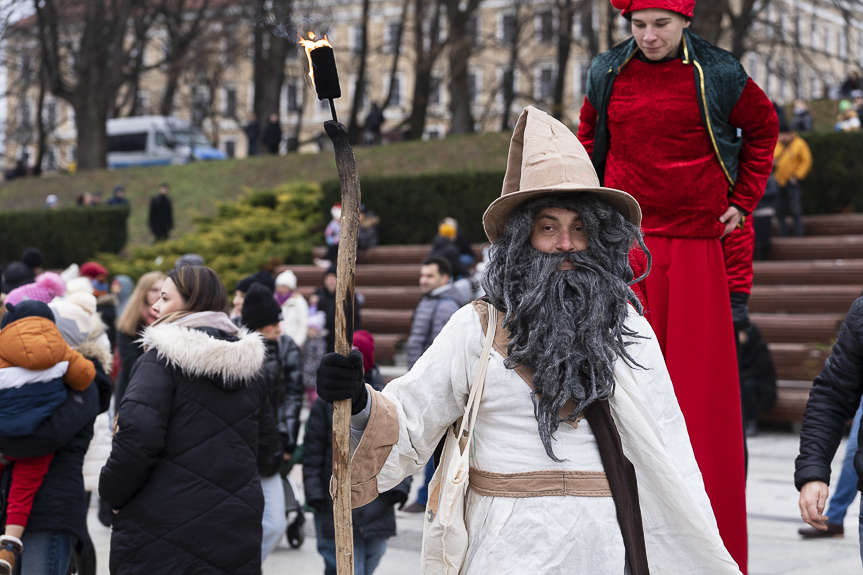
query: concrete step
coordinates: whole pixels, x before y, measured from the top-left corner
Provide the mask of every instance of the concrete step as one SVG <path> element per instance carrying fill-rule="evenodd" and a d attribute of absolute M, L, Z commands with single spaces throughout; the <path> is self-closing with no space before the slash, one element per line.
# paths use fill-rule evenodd
<path fill-rule="evenodd" d="M 772 314 L 752 313 L 751 320 L 760 328 L 763 338 L 769 343 L 821 343 L 828 344 L 833 343 L 846 314 Z"/>
<path fill-rule="evenodd" d="M 378 246 L 364 250 L 358 250 L 357 259 L 358 265 L 377 264 L 412 264 L 419 265 L 427 256 L 431 248 L 431 244 L 413 244 L 411 245 L 392 245 Z M 326 246 L 317 246 L 311 251 L 314 258 L 323 258 L 326 252 Z M 481 259 L 483 243 L 472 245 L 476 258 Z"/>
<path fill-rule="evenodd" d="M 803 217 L 804 229 L 804 237 L 819 236 L 846 235 L 863 234 L 863 214 L 830 214 L 828 215 L 812 215 Z"/>
<path fill-rule="evenodd" d="M 817 236 L 772 238 L 771 243 L 770 256 L 771 260 L 785 260 L 846 259 L 863 258 L 863 235 L 832 235 L 828 236 Z"/>
<path fill-rule="evenodd" d="M 405 264 L 383 265 L 377 264 L 373 265 L 358 265 L 356 272 L 356 286 L 417 286 L 419 278 L 419 267 L 414 264 Z M 314 265 L 294 265 L 292 266 L 280 266 L 276 268 L 276 274 L 289 269 L 293 271 L 297 277 L 299 287 L 316 287 L 321 286 L 324 270 Z"/>
<path fill-rule="evenodd" d="M 854 300 L 863 294 L 863 285 L 806 285 L 802 286 L 794 285 L 757 285 L 753 287 L 749 302 L 750 311 L 758 313 L 842 313 L 847 312 Z"/>
<path fill-rule="evenodd" d="M 791 261 L 770 261 L 754 262 L 754 285 L 848 285 L 863 286 L 863 259 L 839 259 L 837 260 Z"/>
<path fill-rule="evenodd" d="M 802 422 L 806 404 L 812 385 L 812 381 L 778 380 L 777 385 L 777 399 L 772 409 L 759 415 L 760 421 Z"/>
<path fill-rule="evenodd" d="M 826 344 L 788 343 L 770 343 L 768 345 L 775 367 L 777 378 L 783 380 L 813 381 L 823 368 L 824 363 L 831 353 L 831 346 Z"/>

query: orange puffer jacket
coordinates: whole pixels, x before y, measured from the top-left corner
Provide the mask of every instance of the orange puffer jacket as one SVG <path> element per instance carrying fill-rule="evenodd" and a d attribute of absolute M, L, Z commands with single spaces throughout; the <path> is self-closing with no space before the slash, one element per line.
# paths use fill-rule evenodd
<path fill-rule="evenodd" d="M 6 368 L 18 367 L 34 371 L 47 370 L 62 362 L 68 362 L 68 367 L 62 378 L 64 383 L 73 389 L 79 391 L 86 389 L 95 378 L 95 368 L 93 363 L 71 348 L 63 339 L 55 324 L 46 318 L 38 317 L 26 317 L 8 325 L 0 331 L 0 382 Z"/>

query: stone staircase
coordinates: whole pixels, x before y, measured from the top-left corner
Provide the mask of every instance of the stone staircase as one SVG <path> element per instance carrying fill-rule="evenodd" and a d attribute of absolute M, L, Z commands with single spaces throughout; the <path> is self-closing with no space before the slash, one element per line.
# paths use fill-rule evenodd
<path fill-rule="evenodd" d="M 812 216 L 804 218 L 806 235 L 801 238 L 774 238 L 770 261 L 756 262 L 754 284 L 750 301 L 753 322 L 758 325 L 771 350 L 779 379 L 778 399 L 773 410 L 763 415 L 764 420 L 800 422 L 813 379 L 820 371 L 850 305 L 863 291 L 863 215 L 846 215 Z M 389 376 L 397 375 L 404 371 L 404 360 L 399 354 L 410 327 L 413 311 L 421 295 L 418 287 L 419 265 L 428 252 L 429 245 L 377 246 L 358 255 L 356 291 L 365 297 L 361 326 L 375 335 L 377 359 Z M 300 292 L 307 296 L 322 282 L 322 270 L 315 266 L 290 266 L 297 276 Z M 323 256 L 323 248 L 316 248 L 315 257 Z M 475 244 L 475 251 L 480 252 L 480 244 Z"/>

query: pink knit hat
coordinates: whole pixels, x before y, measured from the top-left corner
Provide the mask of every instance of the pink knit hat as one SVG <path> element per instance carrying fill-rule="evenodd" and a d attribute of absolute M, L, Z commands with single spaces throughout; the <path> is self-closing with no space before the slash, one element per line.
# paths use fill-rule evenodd
<path fill-rule="evenodd" d="M 53 272 L 45 272 L 36 278 L 35 283 L 27 284 L 11 291 L 7 296 L 5 303 L 15 305 L 25 300 L 38 301 L 49 303 L 56 297 L 60 297 L 64 295 L 66 291 L 65 283 L 59 275 Z"/>
<path fill-rule="evenodd" d="M 626 16 L 631 13 L 639 10 L 650 9 L 661 9 L 671 11 L 690 19 L 694 16 L 695 0 L 611 0 L 611 3 L 614 8 L 621 10 L 621 15 Z"/>

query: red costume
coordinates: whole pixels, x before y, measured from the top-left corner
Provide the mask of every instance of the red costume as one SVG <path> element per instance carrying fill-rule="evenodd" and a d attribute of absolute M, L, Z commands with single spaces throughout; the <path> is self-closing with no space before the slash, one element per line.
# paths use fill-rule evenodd
<path fill-rule="evenodd" d="M 725 546 L 745 574 L 747 547 L 743 442 L 738 375 L 729 291 L 749 293 L 752 281 L 752 247 L 755 243 L 750 221 L 720 242 L 725 225 L 717 220 L 732 204 L 748 216 L 758 203 L 770 173 L 778 125 L 772 104 L 751 79 L 741 81 L 742 92 L 725 120 L 743 133 L 736 178 L 730 177 L 699 105 L 698 75 L 689 56 L 660 62 L 649 62 L 637 53 L 614 70 L 613 88 L 607 103 L 604 185 L 629 192 L 642 206 L 645 243 L 654 258 L 650 275 L 635 287 L 645 304 L 646 312 L 663 351 Z M 581 113 L 578 138 L 593 157 L 599 113 L 587 94 Z M 664 8 L 691 17 L 693 2 L 685 0 L 614 0 L 629 5 L 626 13 L 645 8 Z M 635 273 L 647 263 L 634 257 Z M 595 73 L 612 72 L 607 64 Z"/>

